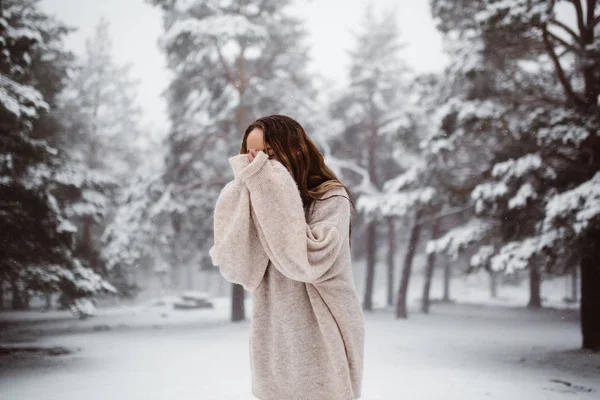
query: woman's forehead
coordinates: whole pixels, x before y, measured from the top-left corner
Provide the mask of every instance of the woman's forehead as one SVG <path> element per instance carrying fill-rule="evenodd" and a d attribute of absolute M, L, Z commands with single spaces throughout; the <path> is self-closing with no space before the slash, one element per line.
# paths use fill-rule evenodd
<path fill-rule="evenodd" d="M 264 133 L 261 129 L 255 128 L 248 134 L 247 141 L 247 147 L 259 149 L 263 147 L 266 148 L 270 148 L 270 147 L 264 140 Z"/>

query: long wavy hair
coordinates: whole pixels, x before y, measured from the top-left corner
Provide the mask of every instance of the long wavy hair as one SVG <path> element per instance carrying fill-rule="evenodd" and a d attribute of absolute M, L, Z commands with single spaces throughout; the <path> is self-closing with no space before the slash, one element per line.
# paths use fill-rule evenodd
<path fill-rule="evenodd" d="M 340 181 L 332 170 L 325 164 L 323 156 L 314 143 L 308 136 L 302 126 L 296 120 L 284 115 L 272 115 L 258 119 L 248 126 L 243 137 L 240 154 L 248 153 L 247 142 L 247 137 L 255 128 L 263 131 L 265 144 L 269 145 L 277 158 L 287 169 L 294 179 L 298 188 L 306 214 L 315 201 L 321 201 L 335 196 L 346 197 L 350 202 L 354 211 L 355 209 L 353 198 L 348 188 Z M 338 187 L 343 188 L 348 196 L 336 195 L 323 197 L 329 190 Z"/>

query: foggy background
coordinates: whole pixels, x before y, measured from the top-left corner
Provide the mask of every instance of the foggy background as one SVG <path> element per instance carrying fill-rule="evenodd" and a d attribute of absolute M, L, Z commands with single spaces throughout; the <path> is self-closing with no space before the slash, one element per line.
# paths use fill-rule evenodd
<path fill-rule="evenodd" d="M 299 121 L 356 200 L 352 244 L 354 276 L 365 314 L 366 339 L 363 399 L 530 399 L 597 398 L 600 387 L 600 28 L 600 0 L 486 0 L 256 0 L 3 0 L 0 28 L 0 393 L 6 399 L 166 399 L 250 399 L 249 335 L 252 295 L 225 281 L 210 260 L 213 207 L 222 187 L 233 178 L 227 159 L 238 153 L 246 126 L 261 115 L 283 113 Z"/>

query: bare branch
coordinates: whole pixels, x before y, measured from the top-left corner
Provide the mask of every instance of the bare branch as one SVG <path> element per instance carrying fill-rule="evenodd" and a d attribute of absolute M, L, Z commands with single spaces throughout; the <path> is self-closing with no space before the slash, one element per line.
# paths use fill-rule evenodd
<path fill-rule="evenodd" d="M 579 50 L 578 48 L 567 42 L 563 39 L 552 33 L 553 32 L 548 31 L 548 33 L 551 37 L 553 39 L 559 42 L 562 46 L 566 48 L 566 51 L 578 52 Z M 564 54 L 565 53 L 561 54 L 564 55 Z"/>
<path fill-rule="evenodd" d="M 474 207 L 471 203 L 470 205 L 464 207 L 451 209 L 445 212 L 442 212 L 438 213 L 432 217 L 424 219 L 420 219 L 416 224 L 421 225 L 432 221 L 438 219 L 453 215 L 458 214 L 473 208 Z"/>
<path fill-rule="evenodd" d="M 593 21 L 592 26 L 592 30 L 596 25 L 600 24 L 600 15 L 596 17 Z"/>
<path fill-rule="evenodd" d="M 243 41 L 239 43 L 240 47 L 240 53 L 236 61 L 237 69 L 237 74 L 240 80 L 238 90 L 241 96 L 243 95 L 248 87 L 251 78 L 247 72 L 245 52 L 246 52 L 246 45 Z"/>
<path fill-rule="evenodd" d="M 218 55 L 220 63 L 224 70 L 225 70 L 228 82 L 233 86 L 236 86 L 236 83 L 235 78 L 232 73 L 226 61 L 223 56 L 223 55 L 219 46 L 218 40 L 215 38 L 213 38 Z"/>
<path fill-rule="evenodd" d="M 549 22 L 561 28 L 567 32 L 577 43 L 581 43 L 581 37 L 573 30 L 562 22 L 555 19 L 553 19 L 549 21 Z"/>
<path fill-rule="evenodd" d="M 326 140 L 317 139 L 323 147 L 324 156 L 327 160 L 327 162 L 333 169 L 346 169 L 352 171 L 361 176 L 362 179 L 360 185 L 353 190 L 359 193 L 373 194 L 378 192 L 372 181 L 371 181 L 369 172 L 364 168 L 350 161 L 334 158 L 331 153 L 331 148 L 329 144 Z"/>
<path fill-rule="evenodd" d="M 584 21 L 583 11 L 583 7 L 580 0 L 569 0 L 570 3 L 572 3 L 576 10 L 578 27 L 581 34 L 582 36 L 586 30 L 586 27 Z"/>
<path fill-rule="evenodd" d="M 548 29 L 545 25 L 543 28 L 543 38 L 546 49 L 551 58 L 553 63 L 555 67 L 555 70 L 567 97 L 573 103 L 577 105 L 581 105 L 585 104 L 585 100 L 581 99 L 574 91 L 570 82 L 565 74 L 564 70 L 556 53 L 554 47 L 550 41 Z"/>

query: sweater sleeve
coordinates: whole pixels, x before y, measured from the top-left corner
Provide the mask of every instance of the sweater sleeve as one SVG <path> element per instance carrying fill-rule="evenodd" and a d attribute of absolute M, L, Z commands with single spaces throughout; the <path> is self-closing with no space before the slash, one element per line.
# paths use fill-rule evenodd
<path fill-rule="evenodd" d="M 262 281 L 269 260 L 261 244 L 256 227 L 251 215 L 250 198 L 248 190 L 240 179 L 236 177 L 222 189 L 215 206 L 214 215 L 214 243 L 209 252 L 213 264 L 218 266 L 223 277 L 228 281 L 242 285 L 247 291 L 254 291 Z M 239 155 L 230 159 L 235 176 L 243 164 L 243 160 Z"/>
<path fill-rule="evenodd" d="M 348 240 L 350 216 L 350 207 L 348 199 L 339 195 L 317 201 L 310 222 L 306 222 L 302 201 L 296 183 L 285 167 L 280 162 L 268 159 L 264 153 L 258 153 L 256 159 L 240 173 L 239 178 L 248 186 L 253 211 L 256 215 L 256 223 L 263 246 L 271 262 L 285 277 L 302 282 L 316 283 L 330 278 L 333 274 L 330 270 L 338 256 L 343 244 Z"/>

